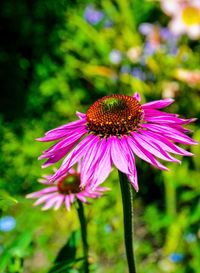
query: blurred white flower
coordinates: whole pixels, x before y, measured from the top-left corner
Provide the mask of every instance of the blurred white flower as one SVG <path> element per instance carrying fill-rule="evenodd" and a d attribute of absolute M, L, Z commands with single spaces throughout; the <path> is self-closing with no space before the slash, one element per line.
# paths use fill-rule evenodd
<path fill-rule="evenodd" d="M 127 57 L 131 60 L 129 61 L 135 62 L 139 60 L 139 58 L 141 55 L 142 50 L 141 47 L 131 47 L 127 52 Z"/>
<path fill-rule="evenodd" d="M 200 36 L 200 1 L 198 0 L 161 0 L 161 6 L 163 10 L 167 15 L 172 16 L 172 19 L 169 25 L 170 28 L 172 32 L 176 35 L 180 35 L 184 34 L 188 35 L 191 39 L 198 39 Z"/>

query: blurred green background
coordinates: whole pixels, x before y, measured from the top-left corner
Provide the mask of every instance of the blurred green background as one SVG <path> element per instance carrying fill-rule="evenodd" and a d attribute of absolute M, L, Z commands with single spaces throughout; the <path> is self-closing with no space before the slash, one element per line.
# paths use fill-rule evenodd
<path fill-rule="evenodd" d="M 24 199 L 26 194 L 41 188 L 37 181 L 41 175 L 51 173 L 53 169 L 41 170 L 41 163 L 36 159 L 49 144 L 39 143 L 34 140 L 43 135 L 47 130 L 76 119 L 75 111 L 85 112 L 90 104 L 102 96 L 117 93 L 132 95 L 136 90 L 142 95 L 142 102 L 169 97 L 175 98 L 176 102 L 169 107 L 166 111 L 179 113 L 183 117 L 200 117 L 200 40 L 191 40 L 185 35 L 177 38 L 172 35 L 167 27 L 170 20 L 161 10 L 159 1 L 131 0 L 82 1 L 78 0 L 37 0 L 33 1 L 17 0 L 7 0 L 0 3 L 1 22 L 0 71 L 1 92 L 0 109 L 0 139 L 1 143 L 0 170 L 0 273 L 48 273 L 59 251 L 70 237 L 71 233 L 80 228 L 75 209 L 68 213 L 64 210 L 42 212 L 39 207 L 32 207 L 33 201 Z M 200 228 L 199 224 L 200 212 L 199 192 L 200 188 L 200 151 L 198 147 L 190 149 L 197 155 L 192 158 L 184 158 L 182 165 L 168 164 L 171 172 L 161 172 L 138 159 L 137 164 L 140 191 L 135 196 L 135 249 L 138 272 L 143 273 L 173 272 L 180 273 L 198 273 L 200 266 Z M 86 208 L 91 260 L 91 272 L 125 273 L 127 269 L 123 240 L 123 225 L 121 201 L 116 169 L 103 185 L 113 189 L 102 198 L 95 201 Z M 189 127 L 194 131 L 194 139 L 200 141 L 199 120 Z M 79 272 L 79 264 L 74 264 L 70 272 Z M 80 246 L 77 253 L 82 252 Z"/>

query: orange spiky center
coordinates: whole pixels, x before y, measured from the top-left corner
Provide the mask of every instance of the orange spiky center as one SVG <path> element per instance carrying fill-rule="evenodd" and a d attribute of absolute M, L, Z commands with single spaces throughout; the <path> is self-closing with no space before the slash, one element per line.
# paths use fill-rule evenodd
<path fill-rule="evenodd" d="M 134 97 L 125 95 L 112 95 L 110 96 L 106 96 L 98 100 L 92 105 L 89 108 L 86 114 L 87 118 L 87 125 L 89 132 L 102 137 L 108 137 L 112 135 L 115 135 L 119 137 L 122 135 L 129 135 L 132 131 L 136 131 L 139 127 L 140 123 L 142 122 L 143 116 L 143 112 L 142 107 L 138 101 Z"/>
<path fill-rule="evenodd" d="M 80 192 L 80 178 L 78 174 L 68 174 L 66 177 L 58 181 L 57 188 L 58 186 L 58 191 L 63 194 L 77 193 Z"/>

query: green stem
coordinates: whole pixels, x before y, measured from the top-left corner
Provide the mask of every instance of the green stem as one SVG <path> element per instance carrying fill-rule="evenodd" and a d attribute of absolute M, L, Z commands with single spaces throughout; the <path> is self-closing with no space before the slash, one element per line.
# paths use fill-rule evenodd
<path fill-rule="evenodd" d="M 88 256 L 88 250 L 87 233 L 87 228 L 86 219 L 85 219 L 83 203 L 79 200 L 77 200 L 78 202 L 78 207 L 77 212 L 78 210 L 78 215 L 80 223 L 81 230 L 81 234 L 83 246 L 83 250 L 85 258 L 84 269 L 85 267 L 85 273 L 89 273 L 89 269 Z"/>
<path fill-rule="evenodd" d="M 165 174 L 164 177 L 165 194 L 166 210 L 167 215 L 173 220 L 174 218 L 175 220 L 177 216 L 176 207 L 176 188 L 172 174 L 171 173 L 169 174 Z"/>
<path fill-rule="evenodd" d="M 135 263 L 134 259 L 133 240 L 133 191 L 131 183 L 128 181 L 127 176 L 119 171 L 118 170 L 120 183 L 122 198 L 123 209 L 124 221 L 124 236 L 126 252 L 127 260 L 128 261 L 129 273 L 136 273 Z"/>

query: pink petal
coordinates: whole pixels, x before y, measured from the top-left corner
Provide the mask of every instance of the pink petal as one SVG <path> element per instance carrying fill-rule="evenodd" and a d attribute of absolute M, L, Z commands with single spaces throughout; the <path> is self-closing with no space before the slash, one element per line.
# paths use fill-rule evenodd
<path fill-rule="evenodd" d="M 155 156 L 167 161 L 176 162 L 180 163 L 180 161 L 174 158 L 165 152 L 159 145 L 155 145 L 155 143 L 152 143 L 149 138 L 144 135 L 146 134 L 142 135 L 137 133 L 132 133 L 133 136 L 136 140 L 144 149 L 148 151 Z"/>
<path fill-rule="evenodd" d="M 42 156 L 39 157 L 39 159 L 47 158 L 51 156 L 65 148 L 73 146 L 87 131 L 86 131 L 85 128 L 78 130 L 71 133 L 71 135 L 67 137 L 62 140 L 59 141 L 48 149 L 44 151 Z"/>
<path fill-rule="evenodd" d="M 129 173 L 127 176 L 129 180 L 133 186 L 137 193 L 139 191 L 138 180 L 137 176 L 137 172 L 135 170 L 135 175 L 131 175 L 133 174 L 129 175 Z"/>
<path fill-rule="evenodd" d="M 181 133 L 186 134 L 192 132 L 190 129 L 186 128 L 185 128 L 181 125 L 177 124 L 173 123 L 175 124 L 170 123 L 172 124 L 165 124 L 171 127 L 170 128 L 177 130 L 180 132 L 183 132 Z"/>
<path fill-rule="evenodd" d="M 93 135 L 89 135 L 78 144 L 67 156 L 64 160 L 60 168 L 56 171 L 55 175 L 53 175 L 49 181 L 52 182 L 56 180 L 60 177 L 64 175 L 71 167 L 79 161 L 80 161 L 83 156 L 87 153 L 89 148 L 90 148 L 91 142 L 96 142 L 98 137 L 97 137 Z"/>
<path fill-rule="evenodd" d="M 151 116 L 156 117 L 169 117 L 169 118 L 173 117 L 177 117 L 180 115 L 176 114 L 170 113 L 160 111 L 155 109 L 147 108 L 145 109 L 144 110 L 145 118 L 146 116 L 151 117 L 153 117 Z"/>
<path fill-rule="evenodd" d="M 71 204 L 70 199 L 70 198 L 67 194 L 65 197 L 65 205 L 67 210 L 70 211 Z"/>
<path fill-rule="evenodd" d="M 142 124 L 142 127 L 145 128 L 149 129 L 149 130 L 154 132 L 159 133 L 165 136 L 169 139 L 174 141 L 177 142 L 185 144 L 194 145 L 198 143 L 196 142 L 189 137 L 185 135 L 181 132 L 178 131 L 178 130 L 166 125 L 148 124 Z"/>
<path fill-rule="evenodd" d="M 108 140 L 111 146 L 111 154 L 112 160 L 114 164 L 117 168 L 118 169 L 122 172 L 127 174 L 131 174 L 130 173 L 128 166 L 128 159 L 127 155 L 126 155 L 121 142 L 117 137 L 113 136 L 108 139 Z"/>
<path fill-rule="evenodd" d="M 86 198 L 80 193 L 77 193 L 76 196 L 79 200 L 85 203 L 87 202 Z"/>
<path fill-rule="evenodd" d="M 33 193 L 26 195 L 26 198 L 37 198 L 47 193 L 53 192 L 57 191 L 57 186 L 53 186 L 55 187 L 49 187 Z"/>
<path fill-rule="evenodd" d="M 142 135 L 147 135 L 150 140 L 156 144 L 157 144 L 162 147 L 162 148 L 168 152 L 170 152 L 176 154 L 187 156 L 192 156 L 193 154 L 176 145 L 168 140 L 168 139 L 157 133 L 145 130 L 146 131 L 142 131 L 141 129 L 140 133 L 144 134 Z"/>
<path fill-rule="evenodd" d="M 167 168 L 154 158 L 153 155 L 146 150 L 144 150 L 140 144 L 132 137 L 127 137 L 127 140 L 130 147 L 135 154 L 139 157 L 145 161 L 146 161 L 156 167 L 162 170 L 168 170 L 168 168 Z"/>
<path fill-rule="evenodd" d="M 174 102 L 174 100 L 170 98 L 167 99 L 162 100 L 158 100 L 147 103 L 143 104 L 142 107 L 143 109 L 150 108 L 155 109 L 153 108 L 157 109 L 166 107 Z"/>
<path fill-rule="evenodd" d="M 42 210 L 47 210 L 54 206 L 54 203 L 55 205 L 58 201 L 58 200 L 62 199 L 62 196 L 59 195 L 47 201 L 45 205 L 42 207 Z"/>
<path fill-rule="evenodd" d="M 87 153 L 84 154 L 81 165 L 81 172 L 80 170 L 81 176 L 81 185 L 79 186 L 83 187 L 86 185 L 91 175 L 93 174 L 95 163 L 98 159 L 97 157 L 97 153 L 99 149 L 99 146 L 101 146 L 101 143 L 99 137 L 95 137 L 97 138 L 92 142 L 91 143 Z"/>
<path fill-rule="evenodd" d="M 58 210 L 61 206 L 65 198 L 65 196 L 64 195 L 60 195 L 60 197 L 57 201 L 54 207 L 54 210 Z"/>
<path fill-rule="evenodd" d="M 86 118 L 86 114 L 76 111 L 76 115 L 81 119 L 82 119 Z"/>
<path fill-rule="evenodd" d="M 128 137 L 122 137 L 121 142 L 122 140 L 122 144 L 127 153 L 127 155 L 129 159 L 129 169 L 131 174 L 127 174 L 128 177 L 131 183 L 137 192 L 139 190 L 138 183 L 137 173 L 136 166 L 135 158 L 133 153 L 128 143 L 127 138 Z"/>
<path fill-rule="evenodd" d="M 94 190 L 95 191 L 106 192 L 104 191 L 109 191 L 112 189 L 105 187 L 101 187 L 97 186 Z"/>
<path fill-rule="evenodd" d="M 135 92 L 133 96 L 139 103 L 141 101 L 141 97 L 139 93 L 137 92 Z"/>
<path fill-rule="evenodd" d="M 69 197 L 70 203 L 73 203 L 75 199 L 75 195 L 73 194 L 69 194 Z"/>
<path fill-rule="evenodd" d="M 54 163 L 58 162 L 59 160 L 65 156 L 66 156 L 67 152 L 68 154 L 69 148 L 69 147 L 68 147 L 64 149 L 57 154 L 54 154 L 56 155 L 50 157 L 43 165 L 42 163 L 42 168 L 44 168 L 48 167 Z M 75 145 L 73 145 L 70 147 L 71 148 Z"/>
<path fill-rule="evenodd" d="M 57 195 L 58 197 L 58 192 L 53 192 L 55 193 L 47 194 L 39 198 L 34 204 L 34 206 L 36 206 L 49 200 L 52 198 L 56 197 Z"/>
<path fill-rule="evenodd" d="M 165 124 L 170 123 L 174 124 L 172 123 L 179 124 L 185 124 L 185 120 L 175 117 L 170 117 L 170 118 L 167 116 L 163 117 L 145 117 L 145 121 L 154 123 L 158 123 Z"/>
<path fill-rule="evenodd" d="M 125 153 L 128 160 L 128 169 L 130 174 L 134 174 L 135 166 L 135 160 L 134 155 L 129 145 L 128 144 L 127 140 L 127 136 L 123 136 L 120 141 L 121 141 L 121 143 Z"/>
<path fill-rule="evenodd" d="M 83 119 L 72 122 L 61 126 L 51 130 L 46 133 L 44 137 L 36 139 L 39 141 L 45 142 L 50 141 L 56 140 L 60 138 L 66 137 L 71 135 L 73 131 L 82 128 L 86 128 L 85 124 L 86 122 L 86 118 L 83 118 Z"/>
<path fill-rule="evenodd" d="M 93 170 L 92 182 L 91 183 L 93 188 L 102 183 L 107 178 L 110 173 L 112 168 L 111 153 L 110 149 L 111 147 L 110 143 L 106 139 L 102 139 L 99 147 L 97 160 L 95 162 Z"/>

